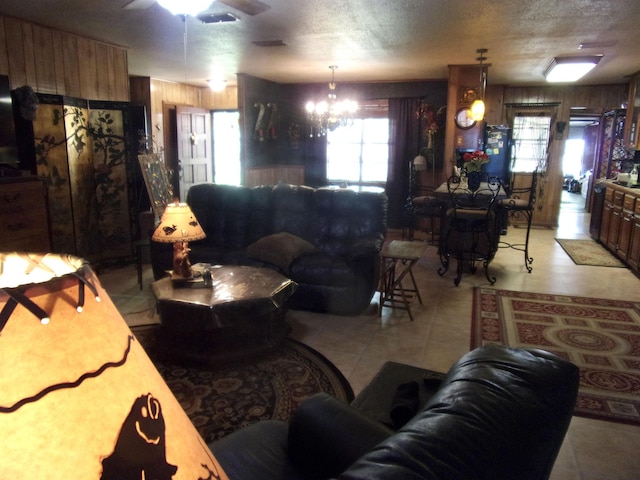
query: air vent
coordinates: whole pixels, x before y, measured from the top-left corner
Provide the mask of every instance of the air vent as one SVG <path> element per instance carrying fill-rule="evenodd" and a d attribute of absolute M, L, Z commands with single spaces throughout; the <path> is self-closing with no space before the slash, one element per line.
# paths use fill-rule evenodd
<path fill-rule="evenodd" d="M 275 47 L 286 46 L 286 42 L 285 44 L 282 40 L 270 40 L 266 41 L 253 41 L 252 43 L 257 46 L 262 47 Z"/>
<path fill-rule="evenodd" d="M 617 45 L 617 41 L 597 41 L 595 42 L 581 42 L 579 45 L 579 49 L 600 49 L 608 47 L 612 47 Z"/>
<path fill-rule="evenodd" d="M 196 17 L 205 24 L 217 23 L 221 23 L 234 22 L 240 20 L 231 13 L 214 14 L 210 14 L 204 13 L 206 14 L 201 14 Z"/>

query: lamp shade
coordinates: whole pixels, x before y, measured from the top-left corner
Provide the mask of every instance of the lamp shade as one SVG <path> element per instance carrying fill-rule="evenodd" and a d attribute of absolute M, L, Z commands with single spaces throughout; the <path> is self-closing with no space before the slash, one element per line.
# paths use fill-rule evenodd
<path fill-rule="evenodd" d="M 416 171 L 422 171 L 426 170 L 427 166 L 427 161 L 425 157 L 421 155 L 417 155 L 413 160 L 413 165 Z"/>
<path fill-rule="evenodd" d="M 157 0 L 157 3 L 174 15 L 188 15 L 195 16 L 204 11 L 210 6 L 213 0 Z"/>
<path fill-rule="evenodd" d="M 572 82 L 578 80 L 595 67 L 599 62 L 603 55 L 589 55 L 587 56 L 559 57 L 554 58 L 551 63 L 544 72 L 545 79 L 549 82 Z"/>
<path fill-rule="evenodd" d="M 40 476 L 50 479 L 142 479 L 192 480 L 198 478 L 226 479 L 224 472 L 100 284 L 92 269 L 80 258 L 64 255 L 0 254 L 0 434 L 3 440 L 0 452 L 0 479 Z M 43 314 L 49 319 L 48 323 L 40 321 Z M 91 292 L 85 304 L 85 289 Z"/>
<path fill-rule="evenodd" d="M 190 208 L 186 203 L 179 203 L 177 204 L 171 204 L 167 206 L 161 218 L 160 223 L 152 235 L 152 239 L 157 242 L 167 243 L 188 242 L 202 239 L 206 237 L 205 233 Z"/>

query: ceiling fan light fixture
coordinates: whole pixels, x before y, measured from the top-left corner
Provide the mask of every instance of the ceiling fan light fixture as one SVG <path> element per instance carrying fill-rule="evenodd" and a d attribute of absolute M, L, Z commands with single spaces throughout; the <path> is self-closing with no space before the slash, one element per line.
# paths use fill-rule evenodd
<path fill-rule="evenodd" d="M 555 57 L 545 71 L 544 75 L 547 81 L 552 83 L 567 82 L 572 82 L 576 81 L 584 76 L 598 64 L 603 55 L 592 55 L 588 56 Z"/>
<path fill-rule="evenodd" d="M 208 9 L 213 2 L 213 0 L 157 0 L 158 4 L 169 11 L 172 15 L 185 15 L 196 16 L 200 13 Z"/>

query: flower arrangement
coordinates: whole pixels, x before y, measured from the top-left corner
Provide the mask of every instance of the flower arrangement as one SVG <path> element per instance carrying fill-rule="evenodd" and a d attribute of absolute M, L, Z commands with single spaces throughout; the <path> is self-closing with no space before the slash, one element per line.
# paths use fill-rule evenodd
<path fill-rule="evenodd" d="M 488 155 L 484 151 L 477 150 L 473 152 L 468 152 L 463 155 L 464 164 L 462 168 L 468 172 L 478 172 L 482 170 L 482 165 L 489 163 L 490 159 Z"/>

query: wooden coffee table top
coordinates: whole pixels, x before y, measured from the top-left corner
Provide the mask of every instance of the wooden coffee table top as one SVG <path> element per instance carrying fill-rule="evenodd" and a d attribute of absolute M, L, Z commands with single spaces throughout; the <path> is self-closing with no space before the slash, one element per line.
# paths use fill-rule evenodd
<path fill-rule="evenodd" d="M 154 282 L 151 287 L 154 295 L 159 302 L 172 302 L 208 306 L 214 308 L 218 305 L 249 302 L 254 303 L 265 303 L 264 307 L 280 308 L 295 290 L 298 284 L 271 269 L 242 266 L 211 266 L 213 287 L 191 287 L 182 285 L 173 281 L 167 277 Z"/>

